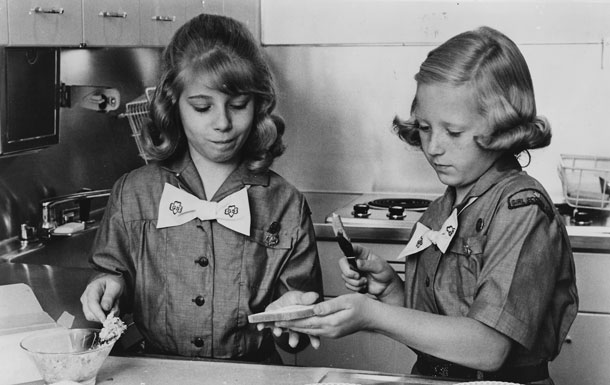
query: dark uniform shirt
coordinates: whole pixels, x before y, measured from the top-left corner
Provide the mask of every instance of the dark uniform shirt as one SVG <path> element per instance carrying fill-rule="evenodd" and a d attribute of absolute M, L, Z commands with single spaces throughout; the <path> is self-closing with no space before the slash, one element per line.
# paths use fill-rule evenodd
<path fill-rule="evenodd" d="M 125 311 L 133 312 L 136 325 L 153 351 L 176 355 L 226 358 L 253 357 L 262 360 L 271 354 L 267 348 L 273 345 L 270 332 L 257 332 L 255 325 L 248 324 L 247 315 L 265 310 L 268 304 L 290 290 L 315 291 L 322 295 L 321 273 L 310 210 L 303 195 L 273 171 L 254 175 L 243 165 L 234 171 L 222 185 L 211 200 L 217 202 L 247 185 L 251 217 L 250 237 L 224 227 L 215 221 L 202 221 L 197 218 L 179 226 L 157 229 L 158 206 L 165 182 L 178 187 L 202 199 L 206 199 L 201 179 L 187 151 L 184 157 L 175 161 L 148 165 L 126 174 L 116 182 L 97 236 L 91 261 L 101 270 L 123 274 L 127 284 Z"/>
<path fill-rule="evenodd" d="M 515 342 L 504 367 L 532 365 L 551 360 L 558 354 L 562 343 L 576 315 L 578 301 L 575 279 L 574 263 L 568 236 L 561 218 L 544 189 L 536 180 L 522 171 L 517 161 L 512 156 L 498 160 L 476 183 L 464 202 L 476 197 L 475 202 L 465 207 L 465 203 L 455 205 L 455 189 L 449 187 L 444 195 L 432 203 L 419 221 L 433 230 L 438 230 L 454 208 L 465 208 L 458 216 L 458 230 L 444 255 L 433 245 L 422 252 L 406 257 L 406 306 L 432 313 L 473 318 L 507 336 Z"/>

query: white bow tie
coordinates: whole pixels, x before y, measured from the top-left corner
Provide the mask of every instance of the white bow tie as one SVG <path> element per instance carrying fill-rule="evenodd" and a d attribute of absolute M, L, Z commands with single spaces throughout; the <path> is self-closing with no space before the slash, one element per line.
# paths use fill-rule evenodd
<path fill-rule="evenodd" d="M 433 244 L 437 245 L 437 246 L 442 253 L 445 253 L 453 237 L 457 231 L 458 225 L 458 214 L 457 209 L 454 209 L 449 217 L 445 221 L 438 232 L 433 230 L 417 221 L 414 233 L 409 242 L 399 255 L 398 258 L 401 259 L 407 256 L 421 251 Z"/>
<path fill-rule="evenodd" d="M 159 205 L 157 228 L 162 228 L 180 225 L 186 223 L 195 218 L 203 220 L 217 220 L 218 223 L 230 229 L 248 236 L 250 235 L 250 224 L 251 220 L 248 200 L 247 187 L 246 187 L 226 197 L 219 202 L 213 202 L 200 199 L 166 182 Z"/>

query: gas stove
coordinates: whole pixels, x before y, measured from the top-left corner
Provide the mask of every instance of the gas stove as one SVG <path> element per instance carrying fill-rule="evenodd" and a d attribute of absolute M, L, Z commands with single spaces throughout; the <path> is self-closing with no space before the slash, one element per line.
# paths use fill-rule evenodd
<path fill-rule="evenodd" d="M 376 194 L 364 194 L 334 212 L 341 216 L 344 225 L 358 227 L 408 229 L 412 228 L 432 201 L 436 196 L 415 195 L 411 196 L 390 195 Z M 331 223 L 332 219 L 332 213 L 329 213 L 326 218 L 326 223 Z"/>
<path fill-rule="evenodd" d="M 438 195 L 411 194 L 407 195 L 395 194 L 363 194 L 340 208 L 333 211 L 341 216 L 344 225 L 357 228 L 382 229 L 390 230 L 392 237 L 397 229 L 401 237 L 405 237 L 403 230 L 411 230 L 433 199 L 437 199 Z M 555 204 L 559 211 L 570 235 L 584 237 L 599 237 L 610 238 L 610 211 L 595 209 L 576 209 L 564 203 Z M 328 213 L 325 220 L 326 223 L 331 223 L 332 213 Z"/>

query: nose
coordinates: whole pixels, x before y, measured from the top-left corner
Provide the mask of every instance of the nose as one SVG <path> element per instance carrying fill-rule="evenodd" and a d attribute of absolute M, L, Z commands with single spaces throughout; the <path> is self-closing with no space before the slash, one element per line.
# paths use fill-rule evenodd
<path fill-rule="evenodd" d="M 232 124 L 231 119 L 229 112 L 226 108 L 218 108 L 217 111 L 216 118 L 214 124 L 215 130 L 220 131 L 225 131 L 231 129 Z"/>
<path fill-rule="evenodd" d="M 432 130 L 429 136 L 428 143 L 425 144 L 425 150 L 429 155 L 436 156 L 440 155 L 444 153 L 444 147 L 443 139 L 442 135 L 434 130 Z"/>

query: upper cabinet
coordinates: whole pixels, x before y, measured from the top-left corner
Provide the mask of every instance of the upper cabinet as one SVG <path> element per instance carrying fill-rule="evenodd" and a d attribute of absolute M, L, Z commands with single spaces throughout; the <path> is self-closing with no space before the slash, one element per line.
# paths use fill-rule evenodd
<path fill-rule="evenodd" d="M 186 0 L 148 0 L 140 2 L 140 44 L 144 46 L 163 46 L 167 44 L 176 30 L 186 22 Z"/>
<path fill-rule="evenodd" d="M 7 0 L 0 0 L 0 45 L 4 45 L 8 44 L 8 17 L 7 4 Z"/>
<path fill-rule="evenodd" d="M 20 0 L 18 1 L 10 1 L 8 6 L 9 45 L 79 45 L 82 41 L 82 0 Z"/>
<path fill-rule="evenodd" d="M 260 35 L 259 10 L 259 0 L 26 0 L 0 0 L 0 45 L 25 46 L 132 46 L 161 47 L 167 45 L 175 31 L 189 19 L 201 13 L 218 14 L 230 16 L 245 23 L 258 40 Z"/>
<path fill-rule="evenodd" d="M 135 46 L 139 44 L 140 40 L 140 17 L 139 2 L 132 0 L 115 0 L 93 1 L 83 1 L 84 39 L 85 46 Z"/>

